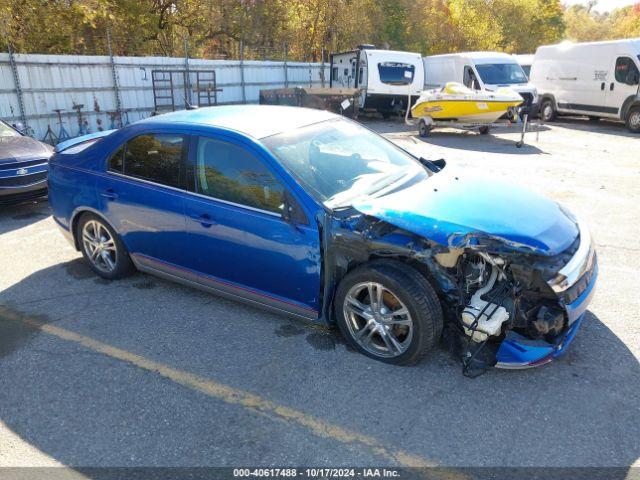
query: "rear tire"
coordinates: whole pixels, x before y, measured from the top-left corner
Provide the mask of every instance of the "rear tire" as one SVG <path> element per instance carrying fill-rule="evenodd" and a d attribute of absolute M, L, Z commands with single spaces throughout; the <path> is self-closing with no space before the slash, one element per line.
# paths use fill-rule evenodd
<path fill-rule="evenodd" d="M 600 121 L 600 117 L 593 116 L 589 116 L 588 119 L 591 122 L 595 123 Z"/>
<path fill-rule="evenodd" d="M 541 120 L 544 122 L 553 122 L 557 118 L 557 114 L 552 100 L 547 98 L 542 101 L 540 105 L 540 111 L 539 115 Z"/>
<path fill-rule="evenodd" d="M 76 237 L 83 255 L 92 270 L 101 277 L 110 280 L 124 278 L 133 272 L 134 266 L 126 249 L 120 238 L 112 227 L 103 219 L 95 214 L 85 213 L 79 220 L 76 231 Z"/>
<path fill-rule="evenodd" d="M 404 365 L 416 363 L 429 351 L 433 349 L 441 335 L 443 326 L 443 315 L 440 302 L 432 286 L 419 272 L 402 263 L 388 260 L 376 260 L 360 266 L 348 273 L 342 280 L 337 289 L 334 305 L 338 325 L 344 337 L 358 351 L 372 358 L 386 363 Z"/>
<path fill-rule="evenodd" d="M 479 127 L 479 133 L 482 135 L 486 135 L 489 133 L 490 129 L 488 126 L 483 126 Z"/>
<path fill-rule="evenodd" d="M 628 130 L 633 133 L 640 133 L 640 104 L 629 109 L 626 118 L 626 125 Z"/>

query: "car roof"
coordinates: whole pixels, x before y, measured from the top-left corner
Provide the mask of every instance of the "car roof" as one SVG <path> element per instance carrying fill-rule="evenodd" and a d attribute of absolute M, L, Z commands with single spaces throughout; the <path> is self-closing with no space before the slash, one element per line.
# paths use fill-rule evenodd
<path fill-rule="evenodd" d="M 210 126 L 237 131 L 248 136 L 258 139 L 334 118 L 339 116 L 326 111 L 297 107 L 262 105 L 231 105 L 225 106 L 207 107 L 173 112 L 151 117 L 136 123 L 159 123 L 168 125 L 177 123 Z"/>

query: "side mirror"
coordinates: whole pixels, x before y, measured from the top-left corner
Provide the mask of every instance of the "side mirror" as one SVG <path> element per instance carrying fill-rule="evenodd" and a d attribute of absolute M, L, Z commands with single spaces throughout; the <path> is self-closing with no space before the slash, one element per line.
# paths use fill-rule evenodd
<path fill-rule="evenodd" d="M 289 192 L 285 190 L 283 197 L 283 210 L 281 216 L 284 221 L 293 225 L 293 226 L 300 225 L 308 225 L 309 223 L 307 218 L 302 209 L 297 202 Z"/>

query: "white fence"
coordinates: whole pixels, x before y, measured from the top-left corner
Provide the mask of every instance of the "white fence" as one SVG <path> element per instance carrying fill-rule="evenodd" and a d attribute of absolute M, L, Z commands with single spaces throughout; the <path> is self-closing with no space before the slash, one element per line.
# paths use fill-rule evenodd
<path fill-rule="evenodd" d="M 49 127 L 58 136 L 61 127 L 55 109 L 62 109 L 63 126 L 70 136 L 76 136 L 81 131 L 74 105 L 84 105 L 81 111 L 88 132 L 112 128 L 113 114 L 118 108 L 116 97 L 119 97 L 123 123 L 129 123 L 149 116 L 154 109 L 154 99 L 151 71 L 156 70 L 184 70 L 186 65 L 185 58 L 145 57 L 114 57 L 112 62 L 110 56 L 80 56 L 17 54 L 13 55 L 13 66 L 9 54 L 0 52 L 0 118 L 11 123 L 26 121 L 34 138 L 43 139 Z M 328 83 L 329 67 L 319 64 L 315 63 L 188 59 L 188 70 L 214 70 L 216 74 L 218 104 L 239 103 L 257 103 L 261 89 L 301 86 L 323 86 L 323 77 Z M 14 79 L 17 75 L 19 89 Z M 23 111 L 20 106 L 20 96 L 22 100 Z"/>

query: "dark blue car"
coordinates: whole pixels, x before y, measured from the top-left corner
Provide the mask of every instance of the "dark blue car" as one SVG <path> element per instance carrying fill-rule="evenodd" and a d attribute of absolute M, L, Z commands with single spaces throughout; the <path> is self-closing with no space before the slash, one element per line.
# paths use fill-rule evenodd
<path fill-rule="evenodd" d="M 417 158 L 359 124 L 324 111 L 276 106 L 229 106 L 179 112 L 153 117 L 117 131 L 72 140 L 60 146 L 50 165 L 50 199 L 54 217 L 74 247 L 82 252 L 94 272 L 107 279 L 117 279 L 136 269 L 308 320 L 335 323 L 357 351 L 395 365 L 416 362 L 443 337 L 462 362 L 466 375 L 477 375 L 490 367 L 521 368 L 547 363 L 561 354 L 574 337 L 593 294 L 597 273 L 596 257 L 588 229 L 557 203 L 510 185 L 447 171 L 444 162 Z"/>
<path fill-rule="evenodd" d="M 54 151 L 51 147 L 20 133 L 8 124 L 0 120 L 0 204 L 14 203 L 41 197 L 47 194 L 47 181 L 48 161 Z"/>

